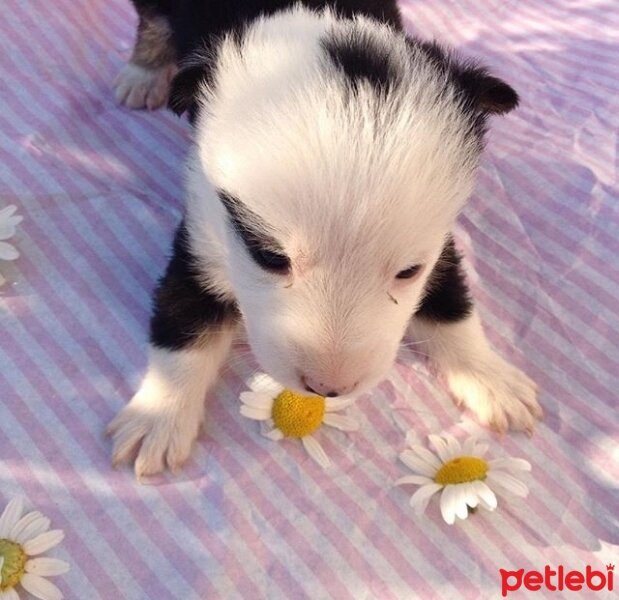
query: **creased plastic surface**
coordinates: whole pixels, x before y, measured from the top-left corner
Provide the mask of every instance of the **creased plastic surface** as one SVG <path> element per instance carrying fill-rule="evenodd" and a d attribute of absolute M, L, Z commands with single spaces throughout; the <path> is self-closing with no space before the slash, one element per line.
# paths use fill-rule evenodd
<path fill-rule="evenodd" d="M 163 268 L 173 229 L 182 211 L 181 164 L 189 143 L 189 127 L 169 113 L 131 112 L 115 106 L 110 84 L 130 51 L 136 18 L 125 0 L 7 0 L 0 26 L 0 206 L 15 202 L 25 218 L 14 241 L 23 256 L 3 271 L 10 281 L 0 292 L 0 501 L 20 493 L 68 533 L 59 555 L 73 564 L 71 572 L 56 581 L 70 599 L 351 598 L 500 598 L 499 568 L 543 570 L 544 565 L 603 569 L 605 562 L 617 562 L 619 331 L 619 204 L 617 180 L 617 128 L 619 117 L 619 10 L 616 2 L 420 2 L 402 2 L 408 29 L 452 44 L 464 55 L 480 57 L 520 92 L 522 107 L 507 117 L 495 119 L 474 197 L 458 223 L 457 238 L 469 261 L 474 293 L 493 343 L 539 382 L 546 419 L 532 440 L 514 434 L 492 444 L 491 453 L 521 456 L 533 463 L 529 499 L 505 501 L 496 513 L 479 515 L 451 528 L 442 523 L 436 501 L 420 522 L 407 505 L 413 489 L 391 487 L 407 471 L 397 458 L 409 428 L 420 438 L 445 429 L 459 435 L 481 429 L 454 407 L 448 394 L 410 347 L 404 349 L 388 380 L 355 406 L 363 429 L 349 435 L 329 429 L 319 435 L 335 466 L 324 473 L 295 442 L 273 443 L 260 436 L 256 424 L 238 415 L 238 394 L 255 364 L 241 351 L 209 400 L 209 422 L 190 463 L 178 477 L 163 476 L 150 486 L 138 486 L 129 470 L 112 471 L 104 426 L 131 396 L 144 369 L 150 293 Z"/>

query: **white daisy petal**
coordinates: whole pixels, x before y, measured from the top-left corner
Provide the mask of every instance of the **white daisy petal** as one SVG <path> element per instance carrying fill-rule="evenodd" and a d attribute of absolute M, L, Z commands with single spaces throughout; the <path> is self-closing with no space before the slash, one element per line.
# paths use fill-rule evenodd
<path fill-rule="evenodd" d="M 16 212 L 17 208 L 15 205 L 9 205 L 0 211 L 0 240 L 5 240 L 11 238 L 15 233 L 17 225 L 22 222 L 23 218 L 21 215 L 11 216 Z"/>
<path fill-rule="evenodd" d="M 240 406 L 240 414 L 248 418 L 261 421 L 271 419 L 271 409 L 268 410 L 245 405 Z"/>
<path fill-rule="evenodd" d="M 41 534 L 34 538 L 25 542 L 23 545 L 24 550 L 26 554 L 31 556 L 43 553 L 44 552 L 60 543 L 64 537 L 63 531 L 59 530 L 51 530 Z"/>
<path fill-rule="evenodd" d="M 9 239 L 15 235 L 16 230 L 16 226 L 24 219 L 20 216 L 7 221 L 0 221 L 0 240 L 5 240 Z"/>
<path fill-rule="evenodd" d="M 318 441 L 310 435 L 300 438 L 307 452 L 318 464 L 324 468 L 330 467 L 331 462 L 324 450 Z"/>
<path fill-rule="evenodd" d="M 505 457 L 506 458 L 501 458 L 490 460 L 489 463 L 493 470 L 496 469 L 518 470 L 527 471 L 531 471 L 531 464 L 527 461 L 521 458 L 517 458 Z"/>
<path fill-rule="evenodd" d="M 400 455 L 400 460 L 415 472 L 433 479 L 438 469 L 432 466 L 431 466 L 417 455 L 410 450 L 405 450 Z"/>
<path fill-rule="evenodd" d="M 405 436 L 406 443 L 409 447 L 413 447 L 414 446 L 419 445 L 418 442 L 417 438 L 413 431 L 414 430 L 408 430 Z"/>
<path fill-rule="evenodd" d="M 41 513 L 37 511 L 33 511 L 28 513 L 20 518 L 20 519 L 13 527 L 9 533 L 9 538 L 15 540 L 16 540 L 17 536 L 21 534 L 24 528 L 31 524 L 34 520 L 35 523 L 38 519 L 44 517 Z"/>
<path fill-rule="evenodd" d="M 441 513 L 445 522 L 451 525 L 455 522 L 457 495 L 457 487 L 453 485 L 447 485 L 443 490 L 440 499 L 440 507 Z"/>
<path fill-rule="evenodd" d="M 466 495 L 466 504 L 472 508 L 475 508 L 479 503 L 479 499 L 477 494 L 473 485 L 469 482 L 462 486 L 465 491 Z"/>
<path fill-rule="evenodd" d="M 428 436 L 430 442 L 436 451 L 436 452 L 443 463 L 449 462 L 451 458 L 450 452 L 448 448 L 447 444 L 443 438 L 437 435 L 432 434 Z"/>
<path fill-rule="evenodd" d="M 395 481 L 395 485 L 409 484 L 422 485 L 427 485 L 435 483 L 433 480 L 427 477 L 420 475 L 410 475 L 406 476 L 400 478 Z"/>
<path fill-rule="evenodd" d="M 455 490 L 454 502 L 455 506 L 455 513 L 458 518 L 462 520 L 466 519 L 468 516 L 468 509 L 467 505 L 468 493 L 466 484 L 461 484 L 454 486 Z"/>
<path fill-rule="evenodd" d="M 488 511 L 493 511 L 497 508 L 495 506 L 489 505 L 486 501 L 481 498 L 479 498 L 479 502 L 478 507 L 484 509 Z"/>
<path fill-rule="evenodd" d="M 332 413 L 326 413 L 323 418 L 323 423 L 343 431 L 355 431 L 359 429 L 359 423 L 354 419 L 345 415 L 336 414 Z"/>
<path fill-rule="evenodd" d="M 26 541 L 35 537 L 48 530 L 51 523 L 50 520 L 39 513 L 36 513 L 36 518 L 32 518 L 31 521 L 21 528 L 18 534 L 16 531 L 22 521 L 23 522 L 25 518 L 21 519 L 19 523 L 14 527 L 11 533 L 11 539 L 15 540 L 18 543 L 22 544 Z M 31 515 L 35 513 L 28 513 Z"/>
<path fill-rule="evenodd" d="M 249 406 L 260 409 L 265 409 L 271 411 L 273 404 L 274 398 L 271 396 L 263 393 L 251 392 L 241 392 L 240 397 L 241 401 L 247 406 Z"/>
<path fill-rule="evenodd" d="M 462 454 L 462 449 L 460 443 L 452 434 L 446 433 L 443 436 L 447 445 L 449 453 L 449 460 L 450 460 Z"/>
<path fill-rule="evenodd" d="M 494 493 L 483 481 L 477 480 L 478 481 L 471 482 L 478 497 L 481 500 L 485 503 L 489 510 L 494 510 L 497 506 L 497 501 L 496 497 Z"/>
<path fill-rule="evenodd" d="M 348 407 L 355 403 L 355 398 L 331 398 L 325 397 L 325 412 L 333 412 L 342 410 Z"/>
<path fill-rule="evenodd" d="M 433 495 L 444 487 L 435 483 L 431 483 L 420 488 L 414 493 L 410 500 L 410 505 L 417 516 L 422 516 L 425 511 L 430 500 Z"/>
<path fill-rule="evenodd" d="M 279 441 L 284 438 L 284 437 L 283 433 L 278 429 L 276 428 L 271 430 L 264 433 L 264 436 L 274 441 Z"/>
<path fill-rule="evenodd" d="M 11 589 L 8 589 L 3 592 L 0 591 L 0 600 L 20 600 L 19 596 L 15 590 L 14 588 L 9 588 Z"/>
<path fill-rule="evenodd" d="M 59 589 L 54 584 L 40 576 L 30 573 L 26 573 L 21 580 L 21 584 L 29 593 L 42 600 L 63 600 L 63 595 Z"/>
<path fill-rule="evenodd" d="M 488 474 L 486 478 L 488 482 L 497 484 L 506 490 L 520 497 L 526 497 L 529 492 L 528 487 L 522 482 L 510 474 L 505 472 L 491 470 Z"/>
<path fill-rule="evenodd" d="M 9 220 L 9 219 L 17 210 L 17 206 L 13 204 L 10 204 L 0 210 L 0 221 Z"/>
<path fill-rule="evenodd" d="M 19 257 L 19 253 L 15 247 L 7 242 L 0 241 L 0 259 L 8 261 L 14 260 Z"/>
<path fill-rule="evenodd" d="M 462 445 L 462 455 L 469 456 L 473 454 L 473 451 L 477 443 L 477 438 L 472 436 L 464 441 Z"/>
<path fill-rule="evenodd" d="M 472 456 L 483 458 L 486 453 L 490 445 L 482 443 L 478 443 L 480 444 L 476 444 L 472 452 Z"/>
<path fill-rule="evenodd" d="M 263 373 L 258 373 L 251 377 L 248 382 L 248 386 L 252 391 L 269 395 L 274 397 L 283 391 L 284 388 L 269 376 Z"/>
<path fill-rule="evenodd" d="M 51 524 L 51 520 L 45 517 L 43 517 L 35 522 L 25 529 L 20 538 L 18 542 L 23 544 L 24 542 L 37 536 L 47 531 Z"/>
<path fill-rule="evenodd" d="M 430 451 L 422 446 L 418 445 L 411 445 L 410 447 L 413 452 L 420 458 L 430 466 L 437 470 L 441 468 L 442 464 L 438 457 Z"/>
<path fill-rule="evenodd" d="M 16 497 L 10 501 L 0 516 L 0 539 L 7 538 L 12 529 L 20 519 L 23 511 L 23 503 L 20 497 Z"/>
<path fill-rule="evenodd" d="M 61 575 L 67 573 L 71 566 L 65 561 L 53 558 L 45 557 L 38 557 L 27 561 L 25 565 L 25 569 L 27 573 L 32 573 L 44 577 Z"/>

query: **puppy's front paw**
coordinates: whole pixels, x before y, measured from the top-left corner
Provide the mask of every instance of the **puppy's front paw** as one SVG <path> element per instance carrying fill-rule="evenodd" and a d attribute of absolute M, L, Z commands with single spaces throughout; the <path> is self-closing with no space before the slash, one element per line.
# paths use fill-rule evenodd
<path fill-rule="evenodd" d="M 171 80 L 177 69 L 174 65 L 167 65 L 157 68 L 150 69 L 128 62 L 123 68 L 118 75 L 114 83 L 116 100 L 120 104 L 133 109 L 142 109 L 155 110 L 164 105 L 167 100 Z"/>
<path fill-rule="evenodd" d="M 535 422 L 543 417 L 543 412 L 537 400 L 537 386 L 526 374 L 503 360 L 500 356 L 493 354 L 486 362 L 446 374 L 449 386 L 459 403 L 463 404 L 475 412 L 482 424 L 489 425 L 502 434 L 509 428 L 526 432 L 532 436 Z"/>
<path fill-rule="evenodd" d="M 135 472 L 138 479 L 161 472 L 167 467 L 174 472 L 189 458 L 193 443 L 197 436 L 202 420 L 202 415 L 193 415 L 179 400 L 152 389 L 141 389 L 108 426 L 106 433 L 113 438 L 112 462 L 114 466 L 135 461 Z"/>

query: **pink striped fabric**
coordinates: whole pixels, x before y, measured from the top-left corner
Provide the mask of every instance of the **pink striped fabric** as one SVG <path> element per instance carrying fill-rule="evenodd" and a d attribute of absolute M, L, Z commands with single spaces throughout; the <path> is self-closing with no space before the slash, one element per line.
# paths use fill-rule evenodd
<path fill-rule="evenodd" d="M 136 19 L 127 0 L 4 0 L 0 34 L 0 207 L 15 202 L 25 218 L 15 240 L 22 257 L 3 271 L 10 281 L 0 291 L 0 505 L 20 493 L 68 534 L 58 554 L 73 566 L 58 583 L 68 599 L 366 599 L 500 598 L 500 569 L 542 569 L 546 564 L 576 569 L 617 561 L 619 332 L 619 217 L 617 144 L 619 104 L 619 6 L 610 0 L 449 2 L 402 0 L 403 15 L 411 32 L 450 43 L 465 56 L 479 56 L 521 93 L 522 107 L 507 118 L 495 120 L 475 195 L 459 222 L 457 237 L 469 261 L 473 289 L 493 343 L 539 382 L 546 418 L 532 440 L 514 434 L 492 444 L 494 453 L 526 457 L 533 465 L 530 498 L 504 503 L 501 509 L 450 527 L 443 523 L 435 502 L 420 521 L 407 506 L 411 490 L 392 485 L 406 470 L 397 460 L 409 428 L 422 440 L 429 433 L 447 430 L 458 436 L 484 431 L 453 406 L 448 394 L 407 346 L 388 379 L 352 409 L 364 425 L 359 433 L 323 432 L 320 439 L 336 466 L 324 473 L 296 443 L 270 443 L 238 411 L 238 395 L 255 365 L 241 346 L 209 402 L 211 418 L 190 462 L 180 476 L 162 476 L 152 486 L 138 486 L 128 470 L 112 471 L 103 428 L 137 387 L 145 365 L 145 347 L 151 290 L 164 265 L 174 227 L 181 210 L 181 166 L 190 136 L 188 125 L 167 113 L 132 112 L 116 107 L 109 86 L 130 51 Z"/>

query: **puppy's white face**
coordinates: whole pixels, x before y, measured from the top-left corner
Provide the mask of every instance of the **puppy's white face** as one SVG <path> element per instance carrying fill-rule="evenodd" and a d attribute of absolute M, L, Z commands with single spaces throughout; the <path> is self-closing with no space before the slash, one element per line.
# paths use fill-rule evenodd
<path fill-rule="evenodd" d="M 292 25 L 272 24 L 273 19 L 258 26 L 241 54 L 231 41 L 222 51 L 224 66 L 217 75 L 217 91 L 208 95 L 207 106 L 196 123 L 196 152 L 190 167 L 188 221 L 194 248 L 210 270 L 211 285 L 236 299 L 246 325 L 250 344 L 260 365 L 285 386 L 341 395 L 363 391 L 384 377 L 391 366 L 407 324 L 422 299 L 424 288 L 457 214 L 470 193 L 480 145 L 436 71 L 424 64 L 388 98 L 379 96 L 369 83 L 359 85 L 353 98 L 348 84 L 326 60 L 314 34 L 288 39 L 286 53 L 272 52 L 264 69 L 264 40 L 296 29 Z M 312 16 L 303 15 L 309 30 L 296 23 L 297 31 L 321 30 Z M 366 25 L 378 36 L 388 34 L 377 25 Z M 410 62 L 410 50 L 403 46 L 400 50 Z"/>
<path fill-rule="evenodd" d="M 266 236 L 258 235 L 247 241 L 246 232 L 230 234 L 230 278 L 241 310 L 244 316 L 251 346 L 262 367 L 283 384 L 299 389 L 310 389 L 322 394 L 342 395 L 367 389 L 385 376 L 394 359 L 409 318 L 419 302 L 425 282 L 442 246 L 442 235 L 435 240 L 426 239 L 403 246 L 397 243 L 393 226 L 378 230 L 375 220 L 369 214 L 359 223 L 342 215 L 337 219 L 329 211 L 319 214 L 312 226 L 275 228 Z"/>

